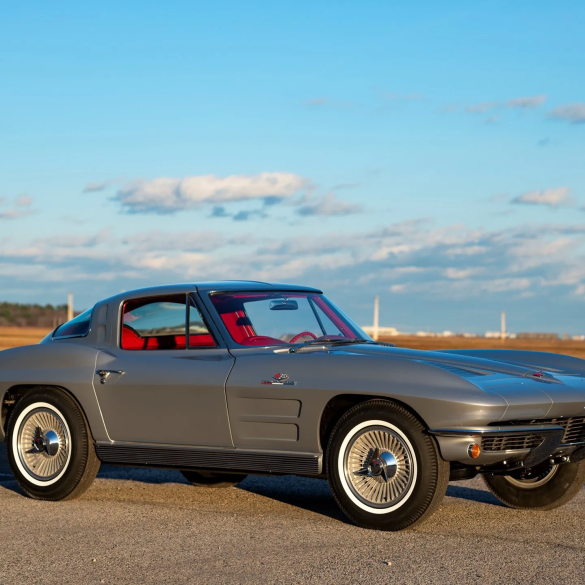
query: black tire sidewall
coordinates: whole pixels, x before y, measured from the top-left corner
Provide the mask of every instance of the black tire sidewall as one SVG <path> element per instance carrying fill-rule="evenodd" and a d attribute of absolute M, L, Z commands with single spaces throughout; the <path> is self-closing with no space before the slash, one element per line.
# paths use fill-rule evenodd
<path fill-rule="evenodd" d="M 30 391 L 16 404 L 10 416 L 7 428 L 7 440 L 9 464 L 20 486 L 26 494 L 36 499 L 59 500 L 67 498 L 75 489 L 83 477 L 88 461 L 88 450 L 93 447 L 84 417 L 73 398 L 63 391 L 51 388 L 38 388 Z M 13 435 L 19 430 L 15 428 L 18 418 L 25 409 L 37 403 L 46 403 L 54 407 L 63 417 L 69 429 L 71 456 L 66 470 L 62 477 L 54 483 L 46 486 L 40 486 L 31 482 L 26 475 L 22 473 L 16 462 L 18 455 L 13 448 Z"/>
<path fill-rule="evenodd" d="M 548 510 L 556 508 L 566 503 L 579 493 L 585 481 L 585 461 L 574 463 L 568 463 L 560 465 L 555 474 L 547 483 L 535 488 L 523 488 L 508 481 L 504 476 L 487 474 L 484 477 L 484 481 L 492 493 L 505 504 L 512 508 L 538 510 Z"/>
<path fill-rule="evenodd" d="M 425 428 L 415 416 L 405 409 L 395 404 L 377 401 L 369 403 L 364 403 L 353 408 L 341 418 L 331 435 L 327 452 L 327 473 L 332 491 L 341 509 L 353 522 L 362 527 L 386 530 L 400 530 L 413 524 L 422 517 L 431 504 L 439 483 L 438 454 L 433 438 L 425 434 Z M 380 514 L 366 511 L 355 504 L 348 495 L 340 477 L 338 461 L 343 441 L 348 434 L 359 424 L 377 420 L 384 421 L 398 428 L 408 439 L 412 447 L 417 466 L 417 475 L 412 492 L 401 506 L 390 512 Z"/>

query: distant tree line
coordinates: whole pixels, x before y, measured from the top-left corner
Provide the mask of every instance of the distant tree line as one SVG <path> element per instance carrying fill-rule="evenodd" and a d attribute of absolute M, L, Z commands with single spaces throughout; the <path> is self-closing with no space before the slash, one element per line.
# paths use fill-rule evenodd
<path fill-rule="evenodd" d="M 33 304 L 22 304 L 16 303 L 0 302 L 0 326 L 11 327 L 36 327 L 53 328 L 63 323 L 67 320 L 67 304 L 54 306 L 50 304 L 45 305 Z"/>

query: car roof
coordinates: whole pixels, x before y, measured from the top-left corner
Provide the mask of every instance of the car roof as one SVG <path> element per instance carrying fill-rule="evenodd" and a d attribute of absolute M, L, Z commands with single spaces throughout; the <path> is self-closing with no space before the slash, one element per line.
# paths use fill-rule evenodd
<path fill-rule="evenodd" d="M 198 282 L 189 283 L 155 286 L 125 291 L 119 294 L 113 296 L 105 300 L 118 301 L 143 297 L 148 296 L 156 296 L 168 294 L 181 294 L 197 290 L 202 293 L 219 292 L 260 291 L 271 291 L 278 290 L 294 292 L 303 292 L 322 293 L 322 291 L 312 287 L 288 284 L 241 280 Z"/>

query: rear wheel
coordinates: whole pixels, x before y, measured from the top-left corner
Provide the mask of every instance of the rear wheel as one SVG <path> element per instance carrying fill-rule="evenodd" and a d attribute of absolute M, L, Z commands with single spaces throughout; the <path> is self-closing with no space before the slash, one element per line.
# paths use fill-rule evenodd
<path fill-rule="evenodd" d="M 585 481 L 585 460 L 580 462 L 557 465 L 551 465 L 547 461 L 533 468 L 520 470 L 509 475 L 484 474 L 483 478 L 489 490 L 501 501 L 509 507 L 520 509 L 545 510 L 550 510 L 563 505 L 575 497 L 581 490 Z"/>
<path fill-rule="evenodd" d="M 425 428 L 415 416 L 404 408 L 391 402 L 376 400 L 360 404 L 349 410 L 338 422 L 331 435 L 327 452 L 327 472 L 333 494 L 342 511 L 356 524 L 363 527 L 384 530 L 401 530 L 427 519 L 438 507 L 446 491 L 449 479 L 450 465 L 441 459 L 434 439 L 425 433 Z"/>
<path fill-rule="evenodd" d="M 24 492 L 32 498 L 43 500 L 59 500 L 78 498 L 91 484 L 100 468 L 87 422 L 81 410 L 73 398 L 64 391 L 49 387 L 37 387 L 28 392 L 15 406 L 10 416 L 7 430 L 8 456 L 10 465 L 17 480 Z"/>
<path fill-rule="evenodd" d="M 197 487 L 216 488 L 223 488 L 234 487 L 248 476 L 244 474 L 226 473 L 219 473 L 207 471 L 192 471 L 182 470 L 181 472 L 185 479 Z"/>

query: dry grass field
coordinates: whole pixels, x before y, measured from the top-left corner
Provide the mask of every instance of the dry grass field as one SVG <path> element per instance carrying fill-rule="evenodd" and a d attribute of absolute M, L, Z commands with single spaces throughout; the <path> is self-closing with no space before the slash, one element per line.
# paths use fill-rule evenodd
<path fill-rule="evenodd" d="M 8 349 L 8 348 L 26 345 L 35 344 L 37 343 L 50 332 L 51 329 L 27 327 L 0 327 L 0 350 Z"/>
<path fill-rule="evenodd" d="M 585 341 L 559 340 L 527 340 L 515 339 L 507 340 L 503 343 L 497 339 L 450 337 L 445 338 L 439 337 L 396 336 L 382 339 L 401 347 L 426 350 L 441 349 L 471 348 L 480 349 L 508 349 L 541 351 L 555 353 L 561 353 L 585 359 Z M 13 347 L 38 343 L 51 330 L 42 328 L 20 328 L 0 327 L 0 350 L 7 349 Z"/>
<path fill-rule="evenodd" d="M 401 347 L 426 350 L 451 349 L 501 349 L 524 350 L 566 354 L 585 359 L 585 341 L 561 340 L 543 340 L 509 339 L 503 342 L 499 339 L 452 337 L 435 337 L 397 336 L 382 339 Z"/>

